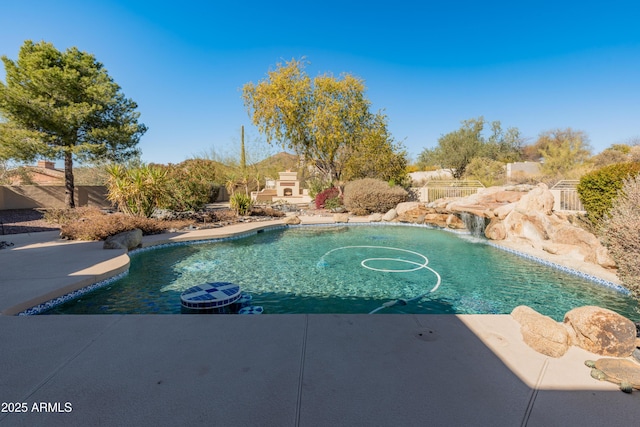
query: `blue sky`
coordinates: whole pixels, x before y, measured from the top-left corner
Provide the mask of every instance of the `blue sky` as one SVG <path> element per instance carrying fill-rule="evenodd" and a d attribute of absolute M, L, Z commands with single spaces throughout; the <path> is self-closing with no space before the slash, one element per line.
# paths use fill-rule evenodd
<path fill-rule="evenodd" d="M 506 127 L 518 127 L 531 144 L 543 130 L 570 127 L 588 133 L 595 154 L 614 143 L 621 143 L 640 136 L 640 6 L 637 1 L 441 1 L 369 2 L 331 0 L 320 2 L 123 1 L 23 0 L 3 3 L 0 19 L 0 54 L 15 60 L 24 39 L 51 41 L 60 51 L 72 46 L 94 54 L 121 87 L 124 94 L 138 103 L 142 121 L 150 128 L 140 142 L 144 162 L 175 163 L 205 152 L 229 153 L 238 149 L 241 124 L 252 141 L 265 140 L 252 125 L 239 93 L 244 83 L 261 81 L 278 62 L 304 57 L 309 61 L 308 75 L 350 73 L 364 79 L 373 109 L 386 111 L 392 135 L 416 158 L 423 149 L 436 146 L 439 136 L 458 129 L 462 120 L 483 116 L 489 121 L 498 120 Z"/>

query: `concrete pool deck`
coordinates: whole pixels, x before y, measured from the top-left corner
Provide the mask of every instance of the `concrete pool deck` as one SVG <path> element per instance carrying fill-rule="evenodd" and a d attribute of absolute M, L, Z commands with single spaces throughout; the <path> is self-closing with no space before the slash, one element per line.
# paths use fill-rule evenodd
<path fill-rule="evenodd" d="M 65 425 L 171 425 L 288 426 L 385 425 L 598 426 L 612 423 L 634 425 L 640 417 L 640 392 L 624 395 L 615 385 L 592 379 L 583 361 L 600 357 L 575 347 L 560 359 L 549 358 L 532 350 L 522 342 L 518 324 L 508 315 L 263 315 L 259 316 L 109 315 L 13 316 L 26 308 L 127 269 L 128 257 L 123 251 L 103 250 L 101 242 L 68 242 L 57 239 L 57 232 L 2 236 L 15 246 L 0 250 L 0 368 L 0 426 Z M 144 237 L 144 244 L 224 236 L 245 232 L 269 223 L 246 223 L 215 229 Z M 304 218 L 304 222 L 324 222 L 327 218 Z M 8 413 L 18 403 L 24 413 Z"/>

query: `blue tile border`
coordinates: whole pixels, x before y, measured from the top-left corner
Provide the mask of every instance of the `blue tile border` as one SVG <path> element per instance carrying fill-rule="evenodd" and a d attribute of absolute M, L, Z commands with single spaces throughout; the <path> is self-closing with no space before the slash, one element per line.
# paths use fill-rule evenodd
<path fill-rule="evenodd" d="M 97 289 L 107 286 L 120 279 L 128 274 L 128 270 L 124 272 L 112 277 L 50 300 L 25 310 L 17 314 L 19 316 L 25 316 L 41 314 L 57 306 L 82 296 Z M 231 236 L 207 239 L 186 241 L 182 242 L 174 242 L 148 246 L 129 251 L 128 255 L 131 257 L 144 252 L 157 249 L 175 246 L 182 246 L 221 242 L 226 241 L 235 240 L 247 237 L 263 232 L 287 229 L 288 225 L 272 225 L 266 227 L 238 234 Z"/>
<path fill-rule="evenodd" d="M 488 245 L 493 247 L 539 263 L 571 274 L 593 282 L 603 286 L 611 288 L 626 295 L 632 294 L 629 290 L 618 284 L 599 278 L 577 270 L 558 264 L 506 247 L 487 241 Z"/>
<path fill-rule="evenodd" d="M 82 296 L 97 289 L 107 286 L 124 277 L 128 274 L 128 270 L 110 278 L 93 284 L 56 298 L 30 308 L 23 311 L 17 314 L 19 316 L 37 315 L 42 313 L 57 306 Z"/>
<path fill-rule="evenodd" d="M 285 225 L 274 225 L 231 236 L 207 239 L 178 242 L 174 242 L 148 246 L 130 251 L 128 255 L 132 256 L 151 250 L 176 246 L 181 246 L 214 243 L 241 239 L 264 232 L 280 230 L 290 228 L 310 228 L 350 226 L 392 226 L 413 227 L 438 230 L 463 235 L 470 235 L 468 231 L 453 230 L 426 224 L 380 222 L 357 222 L 355 223 L 332 223 Z M 630 295 L 630 291 L 622 286 L 612 282 L 528 254 L 499 245 L 488 240 L 484 243 L 499 250 L 505 251 L 526 259 L 557 269 L 595 283 L 612 289 L 625 295 Z M 100 288 L 107 286 L 127 275 L 128 270 L 108 279 L 90 285 L 20 312 L 18 316 L 38 315 L 48 310 Z"/>

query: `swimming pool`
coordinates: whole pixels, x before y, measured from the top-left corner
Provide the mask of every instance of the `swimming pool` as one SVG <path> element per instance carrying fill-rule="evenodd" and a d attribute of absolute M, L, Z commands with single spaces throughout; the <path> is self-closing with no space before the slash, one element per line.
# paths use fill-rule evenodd
<path fill-rule="evenodd" d="M 274 230 L 222 242 L 176 245 L 131 253 L 131 268 L 127 275 L 102 288 L 49 310 L 49 314 L 126 313 L 181 313 L 180 294 L 189 287 L 206 282 L 233 282 L 253 297 L 252 305 L 264 306 L 264 313 L 368 313 L 392 300 L 407 300 L 428 294 L 420 300 L 383 309 L 379 313 L 490 314 L 506 314 L 522 303 L 559 321 L 568 310 L 583 305 L 597 305 L 611 309 L 633 320 L 638 319 L 637 302 L 622 293 L 573 275 L 492 247 L 484 240 L 424 227 L 334 225 L 321 227 L 305 226 Z M 443 281 L 434 292 L 429 293 L 437 284 L 438 274 Z"/>

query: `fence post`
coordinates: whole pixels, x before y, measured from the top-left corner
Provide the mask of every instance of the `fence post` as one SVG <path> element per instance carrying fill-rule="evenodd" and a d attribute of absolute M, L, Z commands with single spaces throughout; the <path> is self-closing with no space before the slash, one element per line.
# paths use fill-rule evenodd
<path fill-rule="evenodd" d="M 551 189 L 550 191 L 552 194 L 554 198 L 554 202 L 553 209 L 554 211 L 558 211 L 562 210 L 561 205 L 561 190 L 557 190 Z"/>

